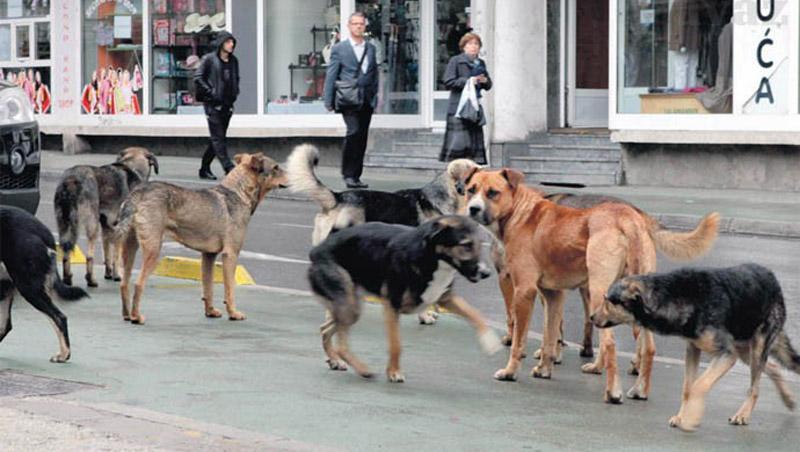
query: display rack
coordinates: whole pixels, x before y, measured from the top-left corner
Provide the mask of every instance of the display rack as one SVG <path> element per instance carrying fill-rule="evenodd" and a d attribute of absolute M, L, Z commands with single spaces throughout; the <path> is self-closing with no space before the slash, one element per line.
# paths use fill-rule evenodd
<path fill-rule="evenodd" d="M 319 99 L 323 96 L 323 92 L 317 85 L 316 81 L 319 73 L 327 70 L 328 65 L 323 62 L 321 53 L 317 48 L 317 35 L 323 33 L 326 37 L 335 30 L 334 28 L 313 26 L 310 30 L 312 37 L 312 52 L 308 55 L 313 55 L 316 59 L 315 64 L 311 65 L 307 64 L 296 64 L 292 63 L 288 67 L 290 79 L 290 95 L 295 97 L 294 84 L 294 75 L 296 71 L 311 71 L 312 76 L 313 94 L 313 99 Z"/>

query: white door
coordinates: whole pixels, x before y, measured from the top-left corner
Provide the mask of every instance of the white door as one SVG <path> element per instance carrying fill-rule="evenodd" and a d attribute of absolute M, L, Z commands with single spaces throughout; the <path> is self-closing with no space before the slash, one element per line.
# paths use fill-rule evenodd
<path fill-rule="evenodd" d="M 591 127 L 606 128 L 608 124 L 608 32 L 609 4 L 608 0 L 569 0 L 566 15 L 568 31 L 567 36 L 567 127 Z"/>

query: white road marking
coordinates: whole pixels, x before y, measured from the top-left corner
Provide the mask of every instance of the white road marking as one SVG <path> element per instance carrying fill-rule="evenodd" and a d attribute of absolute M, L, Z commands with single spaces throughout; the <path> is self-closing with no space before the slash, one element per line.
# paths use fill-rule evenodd
<path fill-rule="evenodd" d="M 274 223 L 274 225 L 279 226 L 307 229 L 313 229 L 313 225 L 300 224 L 290 223 Z"/>
<path fill-rule="evenodd" d="M 241 258 L 256 260 L 279 262 L 301 264 L 306 265 L 310 264 L 310 261 L 291 258 L 274 255 L 270 254 L 253 252 L 244 250 L 241 250 L 239 256 Z M 191 251 L 190 249 L 185 247 L 181 244 L 176 242 L 164 242 L 161 248 L 170 249 L 185 249 Z"/>

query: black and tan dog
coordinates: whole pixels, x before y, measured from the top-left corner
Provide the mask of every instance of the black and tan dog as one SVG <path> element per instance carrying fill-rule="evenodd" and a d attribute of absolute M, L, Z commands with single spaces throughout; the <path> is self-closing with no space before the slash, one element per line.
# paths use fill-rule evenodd
<path fill-rule="evenodd" d="M 322 343 L 329 367 L 334 370 L 346 370 L 346 363 L 352 366 L 362 377 L 371 377 L 372 373 L 349 349 L 349 330 L 360 316 L 361 306 L 357 293 L 359 288 L 383 298 L 385 319 L 390 348 L 390 357 L 386 376 L 392 383 L 405 381 L 400 369 L 399 315 L 416 312 L 432 304 L 439 304 L 470 321 L 477 330 L 481 344 L 485 351 L 492 353 L 500 348 L 499 338 L 486 325 L 481 315 L 464 300 L 452 293 L 452 285 L 457 272 L 473 282 L 490 276 L 488 269 L 480 260 L 481 245 L 477 231 L 479 226 L 467 218 L 458 216 L 443 216 L 414 228 L 382 223 L 368 223 L 351 227 L 334 233 L 311 251 L 308 275 L 312 290 L 332 315 L 321 327 Z M 337 335 L 337 348 L 332 345 L 332 337 Z"/>
<path fill-rule="evenodd" d="M 722 269 L 683 269 L 664 274 L 641 275 L 626 277 L 610 287 L 603 307 L 592 315 L 593 322 L 599 327 L 604 328 L 633 321 L 656 333 L 683 337 L 687 342 L 685 370 L 681 404 L 678 414 L 670 419 L 670 426 L 692 431 L 699 425 L 704 409 L 705 396 L 716 382 L 736 363 L 737 357 L 750 366 L 751 383 L 746 400 L 729 420 L 732 425 L 744 425 L 748 423 L 759 393 L 759 383 L 762 372 L 766 372 L 775 384 L 785 405 L 791 410 L 795 405 L 793 397 L 784 380 L 777 365 L 767 362 L 770 356 L 790 370 L 800 374 L 800 356 L 792 346 L 784 330 L 786 311 L 781 288 L 773 272 L 753 263 Z M 700 377 L 696 378 L 701 351 L 712 355 L 711 365 Z"/>
<path fill-rule="evenodd" d="M 312 235 L 312 245 L 316 246 L 324 240 L 331 232 L 367 222 L 378 222 L 414 226 L 442 215 L 457 214 L 463 207 L 463 193 L 459 193 L 459 186 L 468 173 L 481 167 L 470 159 L 457 159 L 449 163 L 446 169 L 423 187 L 407 189 L 391 192 L 375 190 L 348 190 L 341 192 L 333 191 L 322 183 L 317 177 L 314 169 L 319 161 L 319 150 L 311 144 L 304 144 L 296 147 L 287 159 L 287 174 L 290 180 L 289 187 L 291 191 L 308 194 L 322 209 L 315 217 Z M 435 311 L 421 311 L 418 317 L 422 324 L 434 324 L 437 316 Z"/>
<path fill-rule="evenodd" d="M 79 165 L 66 170 L 55 192 L 54 204 L 60 244 L 63 251 L 63 279 L 66 284 L 72 285 L 72 275 L 70 263 L 70 255 L 77 241 L 81 227 L 85 230 L 88 242 L 85 278 L 89 287 L 98 287 L 93 274 L 95 243 L 101 230 L 102 234 L 105 269 L 105 279 L 120 279 L 116 263 L 116 254 L 117 244 L 113 241 L 111 227 L 117 220 L 121 204 L 135 187 L 149 179 L 151 168 L 158 174 L 158 162 L 155 156 L 146 149 L 139 147 L 130 147 L 120 152 L 115 162 L 111 164 L 100 166 Z"/>
<path fill-rule="evenodd" d="M 260 153 L 235 155 L 237 165 L 220 184 L 210 189 L 192 190 L 166 183 L 156 182 L 145 184 L 133 192 L 123 205 L 116 231 L 122 242 L 123 279 L 120 286 L 123 318 L 135 324 L 144 324 L 144 317 L 140 312 L 140 304 L 145 282 L 157 265 L 163 240 L 170 237 L 187 247 L 202 253 L 203 298 L 206 317 L 221 317 L 221 312 L 213 307 L 213 268 L 217 255 L 222 255 L 226 310 L 231 320 L 245 320 L 245 315 L 236 309 L 234 298 L 234 275 L 239 253 L 243 244 L 251 217 L 266 194 L 274 188 L 284 187 L 287 181 L 284 171 L 276 162 Z M 142 267 L 135 286 L 132 310 L 130 310 L 129 283 L 136 253 L 141 246 L 143 256 Z"/>
<path fill-rule="evenodd" d="M 53 296 L 69 302 L 89 296 L 83 289 L 66 286 L 58 276 L 54 238 L 49 229 L 31 214 L 15 207 L 0 206 L 0 343 L 12 329 L 11 317 L 13 297 L 17 292 L 39 311 L 44 314 L 51 320 L 59 341 L 59 352 L 51 357 L 50 362 L 65 363 L 70 357 L 71 353 L 66 317 L 52 302 Z"/>

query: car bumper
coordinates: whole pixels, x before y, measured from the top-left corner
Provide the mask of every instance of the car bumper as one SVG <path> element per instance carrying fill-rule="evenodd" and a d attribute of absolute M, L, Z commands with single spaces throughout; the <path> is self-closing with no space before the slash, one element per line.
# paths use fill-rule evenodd
<path fill-rule="evenodd" d="M 17 190 L 0 190 L 0 205 L 8 205 L 18 207 L 27 211 L 35 215 L 39 205 L 40 195 L 38 187 L 33 189 Z"/>
<path fill-rule="evenodd" d="M 40 200 L 39 186 L 40 168 L 40 143 L 38 126 L 36 122 L 0 126 L 0 162 L 0 204 L 16 206 L 35 214 Z M 13 174 L 8 159 L 12 150 L 22 148 L 27 164 L 20 174 Z"/>

